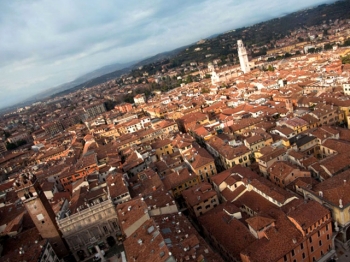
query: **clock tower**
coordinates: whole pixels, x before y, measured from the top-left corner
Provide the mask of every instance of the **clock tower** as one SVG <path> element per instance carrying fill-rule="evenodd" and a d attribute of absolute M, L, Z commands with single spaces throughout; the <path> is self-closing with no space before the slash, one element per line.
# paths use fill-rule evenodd
<path fill-rule="evenodd" d="M 35 175 L 29 174 L 21 174 L 15 181 L 13 185 L 18 196 L 20 198 L 28 212 L 43 239 L 48 239 L 56 254 L 61 258 L 68 255 L 68 251 L 64 241 L 58 228 L 53 210 L 40 186 L 40 185 Z"/>

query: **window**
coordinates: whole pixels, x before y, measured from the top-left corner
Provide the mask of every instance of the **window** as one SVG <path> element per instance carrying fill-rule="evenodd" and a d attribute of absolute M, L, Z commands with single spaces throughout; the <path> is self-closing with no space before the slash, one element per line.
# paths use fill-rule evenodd
<path fill-rule="evenodd" d="M 310 237 L 309 240 L 310 243 L 312 243 L 312 237 Z"/>
<path fill-rule="evenodd" d="M 327 240 L 331 239 L 330 238 L 330 235 L 328 233 L 327 235 Z"/>
<path fill-rule="evenodd" d="M 106 226 L 103 226 L 104 232 L 107 233 L 108 233 L 108 230 Z"/>
<path fill-rule="evenodd" d="M 305 253 L 302 253 L 302 258 L 305 259 Z"/>
<path fill-rule="evenodd" d="M 295 256 L 295 253 L 294 248 L 291 253 L 292 253 L 292 256 Z"/>
<path fill-rule="evenodd" d="M 322 246 L 322 242 L 323 241 L 319 240 L 319 246 Z"/>
<path fill-rule="evenodd" d="M 301 249 L 305 248 L 304 247 L 303 243 L 301 243 Z"/>
<path fill-rule="evenodd" d="M 313 246 L 311 246 L 311 252 L 315 251 L 314 250 Z"/>

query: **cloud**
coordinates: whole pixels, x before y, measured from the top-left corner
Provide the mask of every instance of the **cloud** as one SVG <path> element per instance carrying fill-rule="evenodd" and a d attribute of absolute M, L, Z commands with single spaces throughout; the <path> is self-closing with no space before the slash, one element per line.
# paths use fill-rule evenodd
<path fill-rule="evenodd" d="M 89 71 L 111 63 L 133 61 L 189 44 L 213 34 L 222 32 L 258 22 L 306 7 L 323 3 L 326 1 L 314 0 L 305 1 L 297 0 L 272 0 L 268 1 L 254 0 L 224 0 L 215 2 L 207 0 L 192 0 L 164 1 L 160 0 L 144 1 L 131 0 L 127 1 L 117 0 L 102 0 L 97 2 L 90 0 L 64 0 L 57 2 L 46 0 L 30 0 L 26 1 L 0 1 L 0 107 L 6 106 L 25 97 L 39 92 L 51 87 L 67 82 Z M 19 87 L 27 92 L 18 93 Z"/>

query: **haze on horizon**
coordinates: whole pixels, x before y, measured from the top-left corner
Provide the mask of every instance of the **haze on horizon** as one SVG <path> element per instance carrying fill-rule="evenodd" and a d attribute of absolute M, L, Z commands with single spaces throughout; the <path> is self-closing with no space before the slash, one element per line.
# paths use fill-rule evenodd
<path fill-rule="evenodd" d="M 180 1 L 138 1 L 134 0 L 124 1 L 103 0 L 99 1 L 83 0 L 53 2 L 46 0 L 30 0 L 26 1 L 0 1 L 0 108 L 10 106 L 27 98 L 52 87 L 71 81 L 88 72 L 109 64 L 122 63 L 138 60 L 166 51 L 190 44 L 211 35 L 250 25 L 302 9 L 325 3 L 335 2 L 328 0 L 311 0 L 307 1 L 297 0 L 272 0 L 268 1 L 256 0 L 223 0 L 215 2 L 207 0 Z"/>

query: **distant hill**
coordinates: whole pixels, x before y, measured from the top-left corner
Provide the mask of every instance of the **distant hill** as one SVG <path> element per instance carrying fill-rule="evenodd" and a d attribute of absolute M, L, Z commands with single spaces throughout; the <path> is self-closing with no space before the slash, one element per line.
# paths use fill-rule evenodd
<path fill-rule="evenodd" d="M 129 67 L 136 63 L 137 62 L 131 62 L 127 63 L 116 63 L 109 65 L 103 67 L 90 72 L 83 75 L 70 82 L 57 86 L 48 89 L 29 98 L 24 101 L 24 103 L 27 102 L 31 102 L 40 100 L 65 91 L 90 81 L 90 80 L 95 79 L 103 75 L 104 75 L 121 70 L 123 70 L 122 73 L 120 75 L 116 74 L 116 75 L 120 76 L 123 72 L 124 73 L 128 71 L 122 69 L 129 68 Z"/>
<path fill-rule="evenodd" d="M 133 67 L 134 69 L 140 66 L 142 66 L 146 65 L 167 59 L 169 59 L 175 56 L 186 49 L 186 48 L 191 45 L 186 45 L 173 50 L 161 53 L 151 57 L 145 59 L 139 62 L 134 64 Z"/>
<path fill-rule="evenodd" d="M 126 67 L 122 69 L 118 70 L 93 78 L 91 78 L 91 75 L 87 74 L 77 79 L 85 77 L 89 77 L 90 80 L 74 85 L 75 81 L 62 85 L 62 88 L 56 89 L 56 92 L 52 93 L 50 97 L 67 94 L 71 92 L 74 92 L 82 88 L 88 88 L 117 78 L 125 74 L 129 73 L 132 69 L 136 69 L 142 66 L 160 61 L 171 58 L 180 52 L 184 50 L 188 46 L 184 46 L 171 51 L 166 52 L 162 53 L 156 55 L 145 59 L 136 63 L 130 63 L 129 67 Z M 92 73 L 101 72 L 106 69 L 102 68 L 92 72 Z M 104 68 L 108 68 L 108 66 Z"/>
<path fill-rule="evenodd" d="M 77 78 L 75 81 L 79 81 L 82 83 L 87 81 L 115 71 L 130 67 L 136 63 L 135 61 L 127 63 L 120 64 L 122 63 L 117 63 L 109 65 L 103 67 L 93 71 L 85 74 Z"/>

